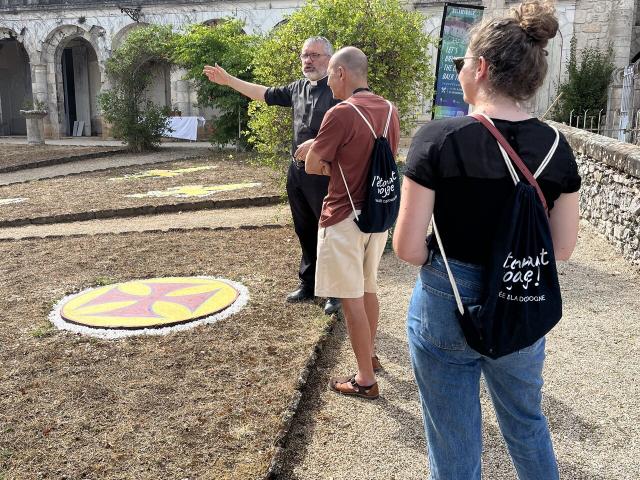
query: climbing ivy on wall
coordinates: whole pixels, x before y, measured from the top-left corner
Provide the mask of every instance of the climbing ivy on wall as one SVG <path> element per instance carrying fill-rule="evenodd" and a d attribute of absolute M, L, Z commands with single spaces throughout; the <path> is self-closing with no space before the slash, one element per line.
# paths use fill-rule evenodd
<path fill-rule="evenodd" d="M 170 107 L 157 105 L 147 98 L 146 92 L 152 81 L 151 67 L 155 64 L 170 64 L 175 41 L 175 35 L 170 26 L 151 25 L 138 28 L 131 32 L 120 47 L 116 49 L 106 63 L 106 74 L 110 85 L 106 91 L 100 95 L 99 100 L 104 117 L 111 126 L 113 137 L 122 139 L 131 150 L 138 152 L 146 151 L 158 147 L 162 134 L 167 126 L 167 121 L 170 111 Z"/>

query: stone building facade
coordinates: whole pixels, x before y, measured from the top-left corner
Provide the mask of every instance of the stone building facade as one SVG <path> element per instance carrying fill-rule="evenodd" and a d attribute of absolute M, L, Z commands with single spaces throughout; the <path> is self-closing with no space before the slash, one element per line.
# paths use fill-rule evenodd
<path fill-rule="evenodd" d="M 28 101 L 45 103 L 49 112 L 44 127 L 46 138 L 57 138 L 69 135 L 75 120 L 84 122 L 84 135 L 103 135 L 103 125 L 97 102 L 98 92 L 108 87 L 104 72 L 105 61 L 131 30 L 145 24 L 169 24 L 178 27 L 193 23 L 204 23 L 231 16 L 245 20 L 247 32 L 267 32 L 302 4 L 302 0 L 213 1 L 185 0 L 171 2 L 156 0 L 123 1 L 67 0 L 0 0 L 0 135 L 25 135 L 25 122 L 18 112 Z M 612 44 L 616 65 L 622 67 L 640 56 L 639 0 L 557 0 L 560 33 L 548 46 L 550 70 L 544 86 L 528 106 L 536 115 L 544 112 L 554 98 L 557 86 L 563 78 L 571 37 L 575 35 L 579 49 L 589 46 L 605 47 Z M 185 115 L 202 114 L 194 106 L 195 94 L 189 82 L 182 79 L 182 73 L 157 66 L 154 72 L 154 84 L 149 96 L 158 103 L 175 106 Z M 444 1 L 436 0 L 408 0 L 407 7 L 427 14 L 424 31 L 438 37 Z M 455 3 L 485 6 L 485 16 L 501 14 L 518 2 L 509 0 L 459 0 Z M 430 102 L 425 101 L 422 107 L 425 121 Z M 435 51 L 431 61 L 435 63 Z"/>

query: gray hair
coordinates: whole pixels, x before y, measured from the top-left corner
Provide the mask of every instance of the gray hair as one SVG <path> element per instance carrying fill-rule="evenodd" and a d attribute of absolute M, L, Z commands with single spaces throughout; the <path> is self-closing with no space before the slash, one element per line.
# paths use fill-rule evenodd
<path fill-rule="evenodd" d="M 322 36 L 313 36 L 315 37 L 310 37 L 305 40 L 304 45 L 306 45 L 312 43 L 319 43 L 323 44 L 325 52 L 328 55 L 333 55 L 334 52 L 332 44 L 330 43 L 328 39 Z"/>

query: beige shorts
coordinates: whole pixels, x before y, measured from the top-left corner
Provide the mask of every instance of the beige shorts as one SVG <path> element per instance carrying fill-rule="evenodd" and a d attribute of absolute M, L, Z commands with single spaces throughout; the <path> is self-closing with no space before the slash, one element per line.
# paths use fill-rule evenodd
<path fill-rule="evenodd" d="M 348 218 L 334 225 L 324 228 L 319 228 L 318 235 L 317 258 L 315 281 L 315 295 L 321 297 L 352 298 L 362 297 L 366 293 L 377 293 L 377 273 L 379 265 L 387 240 L 388 232 L 368 234 L 361 232 L 353 219 L 353 212 Z"/>

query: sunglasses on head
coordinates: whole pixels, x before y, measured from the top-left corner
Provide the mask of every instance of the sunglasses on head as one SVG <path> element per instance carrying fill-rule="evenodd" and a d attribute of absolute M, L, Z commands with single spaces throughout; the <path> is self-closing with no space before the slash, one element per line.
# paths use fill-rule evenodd
<path fill-rule="evenodd" d="M 453 56 L 452 61 L 454 64 L 457 74 L 461 74 L 460 73 L 464 65 L 464 63 L 465 59 L 469 59 L 480 58 L 475 56 L 470 56 L 472 57 L 454 57 Z"/>

